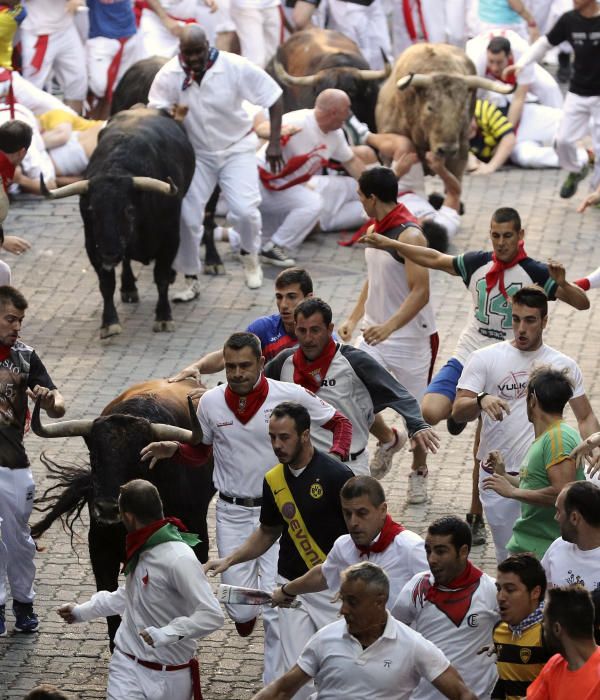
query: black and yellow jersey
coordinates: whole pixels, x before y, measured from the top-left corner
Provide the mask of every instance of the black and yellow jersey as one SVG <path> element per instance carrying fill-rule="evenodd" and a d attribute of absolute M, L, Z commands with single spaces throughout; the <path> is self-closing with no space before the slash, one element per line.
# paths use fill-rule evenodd
<path fill-rule="evenodd" d="M 491 158 L 496 148 L 501 139 L 508 134 L 514 132 L 514 128 L 501 109 L 489 101 L 477 99 L 476 103 L 474 117 L 477 124 L 477 133 L 470 141 L 470 149 L 481 161 L 488 162 Z"/>

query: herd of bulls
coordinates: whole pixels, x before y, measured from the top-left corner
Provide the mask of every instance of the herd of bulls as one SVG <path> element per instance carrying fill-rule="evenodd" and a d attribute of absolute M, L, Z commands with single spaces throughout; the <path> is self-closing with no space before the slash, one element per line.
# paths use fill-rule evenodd
<path fill-rule="evenodd" d="M 79 195 L 88 256 L 97 273 L 104 303 L 101 338 L 121 332 L 113 297 L 116 283 L 115 267 L 122 264 L 121 298 L 125 303 L 139 300 L 130 261 L 155 262 L 154 277 L 158 292 L 154 331 L 174 331 L 168 296 L 172 264 L 178 248 L 180 207 L 194 173 L 194 152 L 182 127 L 168 116 L 144 106 L 154 76 L 165 61 L 153 57 L 131 67 L 114 93 L 114 107 L 119 109 L 102 132 L 83 181 L 45 193 L 52 198 Z M 120 485 L 138 476 L 156 483 L 164 502 L 166 514 L 179 516 L 202 540 L 196 553 L 203 562 L 208 557 L 207 509 L 214 492 L 211 463 L 195 468 L 177 462 L 177 457 L 160 462 L 151 472 L 139 459 L 140 449 L 153 440 L 164 439 L 199 442 L 198 426 L 194 424 L 195 413 L 188 405 L 189 382 L 171 384 L 159 379 L 132 387 L 111 402 L 95 420 L 75 420 L 44 426 L 39 419 L 39 405 L 34 412 L 31 428 L 42 437 L 83 436 L 89 451 L 89 468 L 55 464 L 43 459 L 55 483 L 37 502 L 46 515 L 32 527 L 33 537 L 40 537 L 58 518 L 64 518 L 72 530 L 86 503 L 90 514 L 89 551 L 98 589 L 114 590 L 117 586 L 119 562 L 123 560 L 125 532 L 118 520 L 116 501 Z M 355 43 L 335 31 L 312 29 L 294 35 L 282 45 L 268 69 L 284 88 L 284 111 L 314 106 L 314 97 L 324 88 L 337 87 L 349 94 L 356 117 L 378 131 L 404 134 L 413 140 L 422 159 L 429 149 L 445 156 L 448 168 L 460 177 L 465 169 L 468 147 L 467 135 L 477 88 L 506 92 L 513 88 L 475 76 L 475 67 L 461 50 L 445 45 L 416 44 L 402 53 L 395 66 L 379 71 L 370 70 Z M 216 268 L 221 264 L 210 234 L 215 222 L 205 228 L 208 264 Z M 109 632 L 112 641 L 119 620 L 109 618 Z"/>

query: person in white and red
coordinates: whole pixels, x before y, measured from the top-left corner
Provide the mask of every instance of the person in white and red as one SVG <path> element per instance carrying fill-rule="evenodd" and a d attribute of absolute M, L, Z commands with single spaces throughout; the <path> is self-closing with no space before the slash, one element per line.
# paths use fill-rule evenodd
<path fill-rule="evenodd" d="M 309 593 L 327 590 L 334 592 L 339 590 L 342 573 L 346 568 L 365 560 L 380 566 L 387 572 L 390 586 L 390 600 L 395 601 L 403 586 L 416 574 L 428 567 L 423 538 L 394 521 L 388 512 L 383 487 L 378 480 L 370 476 L 359 475 L 351 478 L 345 483 L 340 493 L 342 512 L 349 532 L 337 538 L 324 563 L 316 566 L 303 575 L 277 588 L 272 595 L 274 605 L 288 604 L 293 598 Z"/>
<path fill-rule="evenodd" d="M 171 442 L 151 443 L 142 450 L 142 461 L 150 460 L 150 468 L 157 460 L 171 457 L 178 449 L 182 457 L 195 464 L 210 444 L 214 452 L 214 485 L 220 491 L 216 507 L 218 557 L 227 557 L 259 527 L 263 480 L 266 473 L 276 462 L 268 433 L 268 422 L 272 408 L 285 401 L 295 401 L 308 409 L 314 427 L 321 426 L 333 431 L 334 439 L 329 453 L 344 461 L 348 458 L 352 436 L 352 426 L 349 420 L 331 406 L 303 388 L 294 384 L 267 379 L 263 373 L 264 362 L 259 338 L 250 332 L 232 334 L 225 343 L 223 350 L 227 383 L 209 390 L 202 396 L 198 408 L 198 416 L 203 433 L 202 447 L 190 448 Z M 278 553 L 278 547 L 274 546 L 257 559 L 234 566 L 223 575 L 223 583 L 271 590 L 275 587 Z M 265 681 L 269 682 L 277 676 L 280 654 L 276 610 L 267 607 L 263 612 L 265 632 Z M 256 613 L 244 605 L 226 605 L 227 612 L 234 621 L 241 636 L 248 636 L 254 628 Z"/>
<path fill-rule="evenodd" d="M 86 44 L 87 66 L 89 91 L 91 95 L 88 100 L 96 100 L 96 105 L 90 105 L 93 109 L 93 115 L 88 112 L 88 118 L 107 119 L 113 91 L 122 76 L 131 65 L 141 58 L 141 38 L 138 34 L 131 0 L 86 0 L 89 11 L 89 37 Z"/>
<path fill-rule="evenodd" d="M 392 40 L 394 53 L 396 57 L 412 44 L 420 42 L 441 43 L 449 43 L 463 48 L 467 34 L 467 19 L 468 7 L 471 0 L 398 0 L 393 3 L 392 18 Z"/>
<path fill-rule="evenodd" d="M 200 294 L 198 275 L 201 271 L 199 251 L 203 233 L 202 221 L 204 209 L 216 185 L 220 185 L 229 210 L 229 220 L 241 237 L 241 256 L 247 286 L 252 289 L 262 286 L 263 274 L 258 258 L 261 235 L 260 196 L 255 152 L 258 143 L 251 118 L 243 106 L 244 100 L 269 109 L 271 131 L 265 159 L 272 171 L 278 171 L 282 166 L 280 139 L 282 107 L 280 87 L 269 75 L 246 59 L 210 46 L 204 31 L 198 25 L 188 25 L 183 29 L 180 42 L 180 55 L 170 60 L 157 74 L 149 92 L 149 106 L 172 111 L 182 117 L 182 122 L 195 151 L 196 167 L 192 182 L 182 204 L 179 248 L 173 268 L 186 275 L 186 287 L 172 298 L 176 301 L 191 301 Z"/>
<path fill-rule="evenodd" d="M 425 540 L 425 547 L 430 570 L 419 573 L 406 584 L 391 608 L 392 615 L 397 619 L 410 625 L 443 652 L 478 698 L 489 698 L 497 680 L 496 661 L 487 655 L 477 656 L 478 652 L 490 643 L 495 625 L 500 621 L 496 598 L 496 586 L 493 579 L 473 565 L 469 560 L 471 545 L 471 530 L 466 522 L 456 516 L 445 516 L 435 521 L 429 526 Z M 444 697 L 430 683 L 422 681 L 411 700 L 440 700 Z"/>
<path fill-rule="evenodd" d="M 28 0 L 26 4 L 27 16 L 21 26 L 21 33 L 23 76 L 38 88 L 44 88 L 52 71 L 62 88 L 65 104 L 82 114 L 83 102 L 87 93 L 87 82 L 85 52 L 74 21 L 74 16 L 80 6 L 84 4 L 83 0 Z"/>
<path fill-rule="evenodd" d="M 280 0 L 230 0 L 230 15 L 240 42 L 241 54 L 263 69 L 274 55 L 278 46 L 283 40 L 283 28 L 281 6 Z"/>
<path fill-rule="evenodd" d="M 138 478 L 122 486 L 119 498 L 120 517 L 128 533 L 126 541 L 125 583 L 115 591 L 98 591 L 88 602 L 81 604 L 68 603 L 58 608 L 58 615 L 69 624 L 83 622 L 108 615 L 122 615 L 123 619 L 115 638 L 116 647 L 109 664 L 107 700 L 191 700 L 201 700 L 199 668 L 195 657 L 196 639 L 203 638 L 222 627 L 224 620 L 220 606 L 192 549 L 199 540 L 176 518 L 165 518 L 159 493 L 154 484 Z"/>

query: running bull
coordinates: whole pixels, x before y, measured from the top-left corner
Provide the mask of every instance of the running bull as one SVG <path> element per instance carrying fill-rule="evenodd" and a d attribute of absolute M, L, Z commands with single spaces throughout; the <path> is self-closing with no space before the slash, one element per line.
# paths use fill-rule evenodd
<path fill-rule="evenodd" d="M 121 327 L 113 298 L 116 283 L 115 268 L 121 262 L 121 300 L 127 303 L 137 302 L 139 297 L 130 263 L 132 259 L 147 264 L 154 260 L 154 279 L 159 293 L 153 331 L 175 331 L 167 292 L 172 278 L 172 266 L 179 244 L 179 227 L 181 203 L 194 173 L 195 159 L 192 147 L 181 125 L 160 111 L 141 107 L 117 113 L 100 133 L 97 147 L 91 157 L 84 180 L 50 191 L 43 186 L 45 195 L 54 199 L 80 194 L 80 211 L 84 224 L 87 255 L 97 274 L 104 303 L 100 336 L 104 338 L 120 333 Z"/>
<path fill-rule="evenodd" d="M 158 488 L 163 502 L 165 515 L 179 517 L 190 531 L 198 534 L 202 542 L 194 550 L 201 562 L 207 561 L 209 545 L 206 518 L 209 503 L 215 492 L 212 482 L 212 458 L 207 447 L 205 465 L 191 466 L 177 454 L 169 460 L 162 460 L 150 471 L 147 462 L 140 462 L 140 450 L 152 441 L 171 440 L 192 444 L 201 443 L 202 433 L 194 408 L 187 394 L 198 386 L 194 380 L 172 383 L 162 380 L 151 380 L 130 387 L 106 406 L 98 418 L 64 421 L 43 425 L 40 421 L 39 400 L 33 412 L 31 426 L 36 435 L 47 438 L 82 436 L 89 451 L 89 466 L 59 465 L 42 454 L 42 460 L 55 482 L 36 502 L 37 509 L 47 514 L 32 526 L 32 536 L 37 539 L 58 519 L 62 518 L 73 536 L 76 522 L 85 506 L 89 509 L 90 524 L 88 538 L 89 554 L 98 590 L 117 590 L 119 567 L 125 556 L 125 529 L 120 522 L 117 501 L 121 485 L 135 478 L 146 478 Z M 107 618 L 111 644 L 121 619 L 116 616 Z"/>
<path fill-rule="evenodd" d="M 445 44 L 432 44 L 420 43 L 407 48 L 399 57 L 392 72 L 379 92 L 376 110 L 377 132 L 397 133 L 408 137 L 414 144 L 424 166 L 426 152 L 431 151 L 445 158 L 447 168 L 459 178 L 463 175 L 467 162 L 469 146 L 469 130 L 474 111 L 477 88 L 507 94 L 512 93 L 516 87 L 477 76 L 474 65 L 462 49 Z"/>
<path fill-rule="evenodd" d="M 328 88 L 336 88 L 344 91 L 350 98 L 353 112 L 360 121 L 367 123 L 370 129 L 374 130 L 375 122 L 375 106 L 380 82 L 391 72 L 389 63 L 383 70 L 370 70 L 356 43 L 337 31 L 312 28 L 294 34 L 279 48 L 276 56 L 266 69 L 284 88 L 284 112 L 313 107 L 317 94 Z"/>

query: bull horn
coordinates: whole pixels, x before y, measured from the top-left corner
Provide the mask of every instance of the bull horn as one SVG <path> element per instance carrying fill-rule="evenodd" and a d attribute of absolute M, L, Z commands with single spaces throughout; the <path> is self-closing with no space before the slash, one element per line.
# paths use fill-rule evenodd
<path fill-rule="evenodd" d="M 49 438 L 88 436 L 91 431 L 93 421 L 88 419 L 84 420 L 67 420 L 45 425 L 42 424 L 40 417 L 41 397 L 37 397 L 31 419 L 31 427 L 34 433 L 40 437 Z"/>
<path fill-rule="evenodd" d="M 192 427 L 191 431 L 180 427 L 164 424 L 153 424 L 152 428 L 155 441 L 175 441 L 195 445 L 199 444 L 202 440 L 203 434 L 192 399 L 188 395 L 188 406 Z"/>
<path fill-rule="evenodd" d="M 358 76 L 365 81 L 382 80 L 388 77 L 392 71 L 392 67 L 384 50 L 380 47 L 380 51 L 383 58 L 384 68 L 379 70 L 359 69 L 358 72 Z"/>
<path fill-rule="evenodd" d="M 503 94 L 510 94 L 514 92 L 517 86 L 516 83 L 513 85 L 489 79 L 481 76 L 474 75 L 464 76 L 463 79 L 466 85 L 474 89 L 481 89 L 495 92 Z"/>
<path fill-rule="evenodd" d="M 411 73 L 411 74 L 404 76 L 397 81 L 397 87 L 399 90 L 403 90 L 410 86 L 419 87 L 426 87 L 432 85 L 433 75 L 435 74 L 425 74 Z"/>
<path fill-rule="evenodd" d="M 82 195 L 87 193 L 89 186 L 89 182 L 87 179 L 75 182 L 49 191 L 46 185 L 42 174 L 40 174 L 40 191 L 43 196 L 50 199 L 56 199 L 63 198 L 75 195 Z"/>
<path fill-rule="evenodd" d="M 307 76 L 292 76 L 286 71 L 280 61 L 275 57 L 273 64 L 273 69 L 275 74 L 279 81 L 288 85 L 307 86 L 311 86 L 315 84 L 319 78 L 319 73 Z"/>
<path fill-rule="evenodd" d="M 178 192 L 178 188 L 169 176 L 166 181 L 150 177 L 140 176 L 134 176 L 132 179 L 133 187 L 138 190 L 155 192 L 171 196 L 176 196 Z"/>

